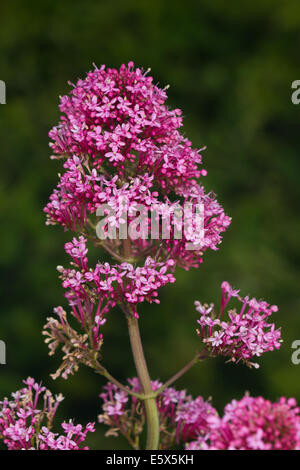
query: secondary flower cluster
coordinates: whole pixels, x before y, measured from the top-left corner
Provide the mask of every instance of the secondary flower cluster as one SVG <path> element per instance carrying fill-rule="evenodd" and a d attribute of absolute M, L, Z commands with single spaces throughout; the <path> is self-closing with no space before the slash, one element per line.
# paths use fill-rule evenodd
<path fill-rule="evenodd" d="M 201 315 L 198 321 L 200 327 L 196 332 L 201 338 L 211 355 L 219 355 L 228 357 L 230 361 L 237 363 L 242 361 L 249 366 L 259 367 L 258 364 L 250 362 L 252 358 L 260 356 L 265 352 L 280 348 L 281 342 L 281 334 L 280 329 L 275 329 L 275 324 L 266 322 L 269 316 L 278 311 L 277 305 L 270 306 L 266 301 L 258 301 L 254 298 L 245 297 L 243 298 L 239 296 L 239 290 L 232 289 L 228 282 L 222 282 L 222 294 L 220 310 L 217 314 L 214 308 L 214 304 L 204 305 L 197 301 L 195 303 L 196 309 Z M 228 311 L 228 319 L 225 321 L 225 310 L 229 302 L 232 297 L 237 298 L 242 305 L 239 311 L 233 309 Z"/>
<path fill-rule="evenodd" d="M 216 415 L 209 417 L 210 432 L 205 441 L 201 436 L 186 447 L 190 450 L 200 450 L 204 449 L 217 450 L 300 450 L 300 410 L 294 398 L 287 399 L 283 397 L 277 402 L 274 403 L 261 397 L 252 397 L 246 394 L 240 401 L 234 400 L 225 407 L 224 416 L 221 418 Z"/>
<path fill-rule="evenodd" d="M 54 418 L 59 404 L 63 399 L 62 395 L 53 397 L 52 393 L 29 377 L 27 380 L 24 380 L 25 387 L 12 394 L 12 400 L 5 399 L 0 402 L 0 437 L 9 450 L 79 450 L 81 444 L 85 439 L 88 432 L 94 432 L 94 424 L 90 423 L 84 428 L 82 425 L 75 425 L 72 421 L 62 423 L 63 434 L 53 433 L 51 430 Z M 41 406 L 39 409 L 39 402 Z"/>
<path fill-rule="evenodd" d="M 173 388 L 166 388 L 156 398 L 159 412 L 161 439 L 160 447 L 166 449 L 185 446 L 187 450 L 300 450 L 300 410 L 294 398 L 287 399 L 283 397 L 277 402 L 272 402 L 261 397 L 252 397 L 247 394 L 239 401 L 234 400 L 225 407 L 223 417 L 219 416 L 216 410 L 200 396 L 194 399 L 183 390 L 179 391 Z M 99 416 L 99 422 L 111 427 L 106 435 L 116 436 L 120 433 L 125 436 L 135 449 L 139 449 L 139 441 L 145 422 L 145 417 L 142 403 L 139 399 L 129 395 L 112 383 L 108 383 L 100 395 L 103 402 L 102 408 L 103 412 Z M 128 379 L 130 390 L 138 393 L 142 392 L 138 378 Z M 155 381 L 151 383 L 154 391 L 158 390 L 162 385 L 159 381 Z"/>
<path fill-rule="evenodd" d="M 62 364 L 52 377 L 57 378 L 60 374 L 64 378 L 78 370 L 79 362 L 93 368 L 94 361 L 100 359 L 100 350 L 103 343 L 103 337 L 102 328 L 111 309 L 118 303 L 124 309 L 126 314 L 138 317 L 137 308 L 138 304 L 145 301 L 159 303 L 157 290 L 168 283 L 176 281 L 174 276 L 166 271 L 173 266 L 173 260 L 168 260 L 165 264 L 156 262 L 148 256 L 142 267 L 135 267 L 131 264 L 126 262 L 112 266 L 108 263 L 98 263 L 94 269 L 88 267 L 86 239 L 82 236 L 65 244 L 65 250 L 72 258 L 72 268 L 65 269 L 61 266 L 57 267 L 62 280 L 62 284 L 66 291 L 66 297 L 71 308 L 71 315 L 76 321 L 79 331 L 74 326 L 64 309 L 60 306 L 54 309 L 55 318 L 49 317 L 43 331 L 50 350 L 50 355 L 54 354 L 60 345 L 64 354 Z"/>
<path fill-rule="evenodd" d="M 85 312 L 84 303 L 96 304 L 94 318 L 102 318 L 107 314 L 109 307 L 113 307 L 117 303 L 123 304 L 126 303 L 130 304 L 131 312 L 138 318 L 137 305 L 143 301 L 159 303 L 158 297 L 158 289 L 166 284 L 175 282 L 175 278 L 172 274 L 167 272 L 175 263 L 170 259 L 164 263 L 157 262 L 153 259 L 148 257 L 142 266 L 134 267 L 131 263 L 125 262 L 115 265 L 111 265 L 108 263 L 97 263 L 94 269 L 88 267 L 86 240 L 83 236 L 65 245 L 65 250 L 72 258 L 74 268 L 65 269 L 59 265 L 58 269 L 62 280 L 62 285 L 66 290 L 66 297 L 72 307 L 75 318 L 84 325 L 86 321 L 86 313 L 92 315 L 91 309 Z"/>
<path fill-rule="evenodd" d="M 200 436 L 205 437 L 209 431 L 208 420 L 209 416 L 216 415 L 216 410 L 200 396 L 193 400 L 191 396 L 187 394 L 185 390 L 179 391 L 170 387 L 164 389 L 156 398 L 159 414 L 161 439 L 160 443 L 161 449 L 168 449 L 183 444 L 199 437 Z M 103 402 L 102 408 L 104 412 L 99 415 L 99 422 L 106 424 L 111 428 L 106 434 L 116 436 L 120 433 L 125 436 L 128 440 L 135 448 L 139 448 L 139 440 L 145 421 L 145 416 L 142 402 L 137 398 L 128 394 L 110 382 L 104 387 L 104 392 L 99 395 Z M 141 393 L 142 391 L 138 378 L 128 379 L 130 390 L 136 393 Z M 163 385 L 158 381 L 153 381 L 152 384 L 153 391 L 157 390 Z"/>
<path fill-rule="evenodd" d="M 44 326 L 42 333 L 46 337 L 45 342 L 49 347 L 49 355 L 52 356 L 60 346 L 63 353 L 62 362 L 56 372 L 50 376 L 55 379 L 61 375 L 64 379 L 78 370 L 79 364 L 83 364 L 89 367 L 95 367 L 95 360 L 100 359 L 100 350 L 103 343 L 103 335 L 99 328 L 105 323 L 105 319 L 101 319 L 98 317 L 91 321 L 89 325 L 80 333 L 70 325 L 70 321 L 64 309 L 59 306 L 53 310 L 58 318 L 48 317 L 47 322 Z M 88 316 L 87 304 L 84 316 Z"/>

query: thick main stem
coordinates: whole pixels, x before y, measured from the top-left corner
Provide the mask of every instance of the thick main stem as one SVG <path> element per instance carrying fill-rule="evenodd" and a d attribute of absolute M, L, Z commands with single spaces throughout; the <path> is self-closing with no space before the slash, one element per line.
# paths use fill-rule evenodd
<path fill-rule="evenodd" d="M 138 320 L 132 316 L 128 316 L 128 327 L 132 351 L 137 372 L 140 381 L 145 395 L 152 395 L 152 388 L 149 374 L 143 350 L 139 329 Z M 159 441 L 159 430 L 160 428 L 158 411 L 155 398 L 145 398 L 144 402 L 146 414 L 147 426 L 147 435 L 146 450 L 154 450 L 158 449 Z"/>
<path fill-rule="evenodd" d="M 133 316 L 132 313 L 128 313 L 127 317 L 129 334 L 132 351 L 135 364 L 138 376 L 143 389 L 143 393 L 147 396 L 153 393 L 149 374 L 144 354 L 138 323 L 138 319 Z M 145 408 L 147 425 L 147 435 L 146 450 L 154 450 L 158 449 L 159 441 L 159 434 L 160 428 L 158 411 L 155 398 L 151 397 L 146 397 L 143 399 Z M 123 240 L 123 256 L 128 259 L 131 257 L 131 243 L 130 238 Z"/>

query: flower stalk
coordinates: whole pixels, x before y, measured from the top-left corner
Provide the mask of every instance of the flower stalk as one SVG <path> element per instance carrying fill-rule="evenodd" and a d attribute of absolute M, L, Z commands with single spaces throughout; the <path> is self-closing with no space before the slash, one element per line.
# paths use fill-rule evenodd
<path fill-rule="evenodd" d="M 158 395 L 164 391 L 165 389 L 171 385 L 187 372 L 197 363 L 209 357 L 209 354 L 205 349 L 199 353 L 181 369 L 175 374 L 159 388 L 156 392 L 157 396 Z"/>
<path fill-rule="evenodd" d="M 127 316 L 128 328 L 132 352 L 138 376 L 143 389 L 144 396 L 143 398 L 147 421 L 147 435 L 146 450 L 154 450 L 158 449 L 159 441 L 159 431 L 160 431 L 158 411 L 155 398 L 152 396 L 153 392 L 149 373 L 143 349 L 139 328 L 138 319 L 130 313 Z M 131 246 L 130 239 L 123 240 L 123 252 L 125 258 L 131 258 Z"/>
<path fill-rule="evenodd" d="M 142 386 L 145 395 L 144 399 L 144 403 L 147 421 L 147 435 L 146 450 L 154 450 L 158 449 L 159 441 L 159 435 L 160 431 L 159 426 L 159 417 L 155 398 L 147 396 L 152 394 L 152 389 L 151 382 L 145 358 L 142 345 L 138 322 L 138 319 L 132 316 L 128 316 L 128 327 L 131 346 L 134 360 L 138 376 Z"/>

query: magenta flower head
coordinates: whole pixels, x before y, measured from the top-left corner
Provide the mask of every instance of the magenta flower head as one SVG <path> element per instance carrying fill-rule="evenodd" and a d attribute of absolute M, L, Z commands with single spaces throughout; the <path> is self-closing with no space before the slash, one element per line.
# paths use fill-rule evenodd
<path fill-rule="evenodd" d="M 203 253 L 208 249 L 216 250 L 221 241 L 221 235 L 228 227 L 231 219 L 226 215 L 212 193 L 206 194 L 203 187 L 196 181 L 207 172 L 199 167 L 202 162 L 201 154 L 192 147 L 192 143 L 183 136 L 179 129 L 182 125 L 181 110 L 170 110 L 166 105 L 166 91 L 153 84 L 153 79 L 141 70 L 133 68 L 133 62 L 122 66 L 119 70 L 100 67 L 89 73 L 84 80 L 78 80 L 69 96 L 61 97 L 60 109 L 62 113 L 60 124 L 52 129 L 50 133 L 53 158 L 64 158 L 64 171 L 60 176 L 60 180 L 45 209 L 48 224 L 59 224 L 68 229 L 79 233 L 92 240 L 94 244 L 101 245 L 118 260 L 122 257 L 122 245 L 118 242 L 125 237 L 131 240 L 131 258 L 136 262 L 143 260 L 149 255 L 159 261 L 170 259 L 185 269 L 198 266 L 202 261 Z M 188 205 L 193 209 L 197 206 L 202 206 L 203 231 L 197 231 L 185 211 L 184 231 L 179 237 L 174 213 L 175 207 L 183 207 Z M 144 221 L 138 237 L 121 235 L 120 221 L 124 222 L 123 213 L 126 209 L 127 226 L 131 222 L 142 204 L 144 208 Z M 104 229 L 105 241 L 96 238 L 96 215 L 104 206 L 110 216 Z M 169 233 L 163 233 L 160 229 L 154 234 L 149 228 L 155 217 L 165 220 L 171 217 Z M 114 236 L 107 236 L 108 228 L 114 227 Z M 186 249 L 188 243 L 192 244 L 192 249 Z"/>
<path fill-rule="evenodd" d="M 61 394 L 54 397 L 50 391 L 30 377 L 24 381 L 25 387 L 12 394 L 12 400 L 6 398 L 0 402 L 0 437 L 9 450 L 78 450 L 82 447 L 79 446 L 85 439 L 88 432 L 94 432 L 94 423 L 89 423 L 85 428 L 81 425 L 74 425 L 72 421 L 61 425 L 63 429 L 64 433 L 60 435 L 51 431 L 55 415 L 58 407 L 63 398 Z M 85 447 L 82 449 L 89 449 Z"/>
<path fill-rule="evenodd" d="M 135 69 L 132 61 L 126 68 L 125 64 L 118 69 L 106 69 L 104 65 L 87 74 L 86 78 L 77 82 L 69 96 L 63 96 L 60 103 L 61 119 L 60 124 L 52 129 L 49 135 L 52 140 L 51 147 L 54 153 L 53 158 L 70 157 L 77 156 L 85 161 L 88 158 L 92 168 L 105 169 L 110 173 L 118 174 L 123 180 L 133 175 L 149 173 L 153 175 L 157 184 L 166 192 L 176 187 L 189 186 L 192 180 L 206 174 L 205 170 L 199 170 L 198 166 L 203 159 L 197 150 L 192 149 L 190 141 L 183 137 L 179 130 L 182 125 L 181 109 L 170 110 L 165 103 L 167 98 L 166 89 L 161 89 L 153 84 L 153 78 L 139 68 Z"/>
<path fill-rule="evenodd" d="M 205 345 L 206 350 L 213 356 L 221 355 L 227 357 L 229 361 L 237 363 L 241 361 L 250 367 L 259 367 L 257 363 L 250 362 L 255 357 L 259 357 L 265 352 L 280 348 L 281 342 L 281 333 L 280 329 L 276 329 L 274 323 L 268 323 L 268 319 L 273 313 L 278 311 L 278 307 L 274 305 L 270 306 L 266 301 L 258 301 L 254 298 L 250 299 L 247 297 L 243 298 L 239 296 L 239 291 L 233 289 L 228 282 L 223 282 L 221 304 L 219 312 L 216 312 L 213 304 L 208 305 L 195 301 L 196 310 L 201 314 L 198 324 L 200 325 L 197 333 Z M 237 299 L 241 304 L 240 309 L 232 309 L 227 311 L 227 305 L 232 297 Z M 224 314 L 228 311 L 227 318 Z"/>
<path fill-rule="evenodd" d="M 288 399 L 283 397 L 279 401 L 274 403 L 261 397 L 254 398 L 246 394 L 240 401 L 234 400 L 225 407 L 224 417 L 220 418 L 216 415 L 210 418 L 209 421 L 211 428 L 208 447 L 203 445 L 203 442 L 199 439 L 188 446 L 189 449 L 200 449 L 207 448 L 215 450 L 300 450 L 300 415 L 296 400 L 292 398 Z"/>

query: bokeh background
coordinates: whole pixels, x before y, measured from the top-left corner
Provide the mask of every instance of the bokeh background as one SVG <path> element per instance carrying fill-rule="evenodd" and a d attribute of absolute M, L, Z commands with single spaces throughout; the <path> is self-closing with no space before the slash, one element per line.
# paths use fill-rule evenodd
<path fill-rule="evenodd" d="M 95 418 L 100 409 L 98 395 L 105 380 L 84 368 L 67 381 L 59 378 L 55 383 L 48 375 L 57 368 L 58 359 L 49 358 L 40 331 L 53 307 L 65 303 L 56 272 L 56 265 L 66 262 L 62 245 L 72 236 L 58 227 L 46 228 L 42 209 L 57 181 L 58 163 L 49 160 L 48 130 L 59 121 L 58 96 L 69 91 L 68 80 L 74 81 L 92 68 L 92 63 L 114 66 L 133 60 L 137 66 L 151 67 L 155 81 L 164 86 L 169 83 L 169 106 L 183 108 L 185 132 L 199 148 L 205 144 L 204 166 L 209 171 L 204 185 L 215 192 L 233 221 L 218 252 L 206 254 L 204 264 L 197 270 L 177 273 L 177 283 L 162 289 L 160 306 L 145 307 L 141 321 L 142 334 L 152 377 L 166 379 L 187 362 L 197 349 L 195 300 L 219 302 L 220 284 L 225 278 L 242 292 L 278 304 L 280 309 L 275 318 L 277 325 L 281 325 L 284 343 L 280 351 L 266 354 L 261 360 L 260 370 L 225 364 L 222 360 L 209 361 L 193 369 L 177 383 L 177 387 L 186 388 L 194 395 L 213 396 L 213 402 L 219 410 L 233 398 L 240 398 L 246 389 L 274 400 L 281 395 L 294 396 L 300 401 L 300 367 L 291 363 L 291 342 L 300 338 L 300 306 L 299 289 L 300 267 L 299 236 L 300 232 L 299 135 L 300 108 L 291 103 L 291 82 L 300 78 L 299 61 L 300 10 L 298 1 L 260 0 L 228 3 L 220 0 L 188 1 L 88 1 L 12 1 L 1 4 L 0 53 L 0 78 L 7 83 L 7 104 L 0 106 L 1 177 L 0 192 L 1 216 L 1 293 L 0 338 L 7 343 L 7 365 L 0 367 L 0 398 L 20 387 L 21 380 L 29 375 L 43 381 L 55 392 L 62 391 L 66 398 L 61 406 L 60 418 L 72 417 L 84 423 Z M 105 364 L 121 381 L 135 374 L 124 318 L 116 311 L 106 325 L 104 352 Z M 105 429 L 99 426 L 88 442 L 95 449 L 127 448 L 124 439 L 104 438 Z"/>

